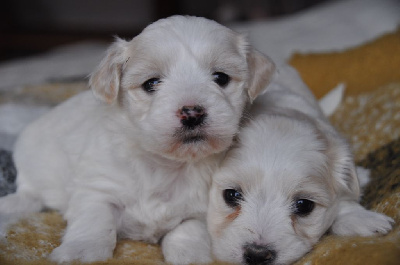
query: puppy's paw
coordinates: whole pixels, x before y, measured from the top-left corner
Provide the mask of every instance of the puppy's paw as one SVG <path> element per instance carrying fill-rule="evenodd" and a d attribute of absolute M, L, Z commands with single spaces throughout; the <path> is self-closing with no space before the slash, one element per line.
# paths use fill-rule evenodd
<path fill-rule="evenodd" d="M 361 205 L 355 204 L 342 210 L 337 217 L 332 226 L 332 233 L 339 235 L 353 235 L 368 236 L 380 234 L 385 234 L 389 232 L 392 228 L 392 224 L 394 223 L 394 220 L 386 215 L 364 209 Z"/>
<path fill-rule="evenodd" d="M 114 247 L 110 244 L 106 244 L 103 242 L 70 242 L 66 243 L 62 243 L 59 247 L 55 248 L 51 254 L 49 255 L 49 259 L 55 262 L 60 263 L 69 263 L 75 260 L 79 260 L 80 262 L 87 263 L 98 261 L 103 261 L 108 259 L 112 257 Z"/>
<path fill-rule="evenodd" d="M 204 223 L 198 220 L 189 220 L 186 221 L 170 232 L 165 236 L 162 242 L 162 249 L 165 261 L 174 265 L 212 263 L 211 252 L 211 244 L 209 236 Z"/>

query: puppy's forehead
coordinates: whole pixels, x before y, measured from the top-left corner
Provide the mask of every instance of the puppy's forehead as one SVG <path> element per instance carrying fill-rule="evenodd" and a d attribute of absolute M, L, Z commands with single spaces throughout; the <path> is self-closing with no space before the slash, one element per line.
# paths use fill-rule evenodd
<path fill-rule="evenodd" d="M 193 59 L 197 62 L 208 66 L 211 64 L 217 68 L 234 67 L 236 71 L 243 71 L 246 66 L 247 42 L 240 35 L 225 27 L 215 22 L 201 18 L 191 17 L 183 17 L 177 16 L 155 22 L 149 26 L 140 34 L 132 40 L 129 51 L 132 60 L 151 61 L 158 63 L 163 62 L 175 62 L 180 60 L 185 61 L 189 61 Z"/>
<path fill-rule="evenodd" d="M 315 135 L 313 128 L 306 125 L 299 126 L 297 122 L 286 120 L 279 124 L 272 115 L 260 123 L 252 123 L 249 128 L 243 128 L 240 138 L 240 142 L 238 146 L 230 151 L 227 158 L 223 164 L 220 171 L 216 178 L 216 182 L 222 185 L 227 185 L 229 182 L 231 186 L 239 186 L 243 189 L 253 190 L 262 187 L 280 187 L 284 189 L 295 188 L 309 182 L 320 182 L 321 185 L 326 185 L 329 178 L 327 174 L 328 162 L 327 164 L 327 157 L 324 153 L 325 143 Z"/>
<path fill-rule="evenodd" d="M 160 20 L 150 25 L 144 29 L 141 35 L 149 40 L 155 40 L 165 45 L 169 42 L 173 42 L 177 45 L 188 45 L 194 49 L 206 46 L 206 48 L 221 46 L 229 46 L 233 45 L 236 46 L 238 39 L 238 34 L 228 28 L 217 23 L 211 20 L 197 17 L 191 17 L 176 16 Z"/>

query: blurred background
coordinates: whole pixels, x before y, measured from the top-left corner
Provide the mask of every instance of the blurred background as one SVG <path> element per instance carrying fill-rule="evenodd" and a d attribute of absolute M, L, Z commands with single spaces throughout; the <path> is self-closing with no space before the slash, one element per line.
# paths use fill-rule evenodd
<path fill-rule="evenodd" d="M 81 41 L 101 41 L 110 42 L 115 35 L 129 39 L 136 35 L 148 24 L 160 18 L 176 14 L 180 14 L 202 16 L 213 19 L 223 24 L 238 22 L 272 19 L 291 14 L 329 0 L 196 0 L 53 0 L 3 0 L 0 12 L 0 60 L 4 61 L 43 52 L 58 46 Z"/>

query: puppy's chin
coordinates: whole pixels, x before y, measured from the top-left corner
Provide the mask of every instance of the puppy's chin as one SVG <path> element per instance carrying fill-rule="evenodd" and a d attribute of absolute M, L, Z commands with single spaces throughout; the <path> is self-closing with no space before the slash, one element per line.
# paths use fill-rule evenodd
<path fill-rule="evenodd" d="M 211 155 L 219 153 L 225 151 L 231 145 L 232 141 L 232 137 L 219 137 L 211 136 L 204 134 L 185 134 L 174 138 L 168 146 L 163 152 L 164 156 L 179 161 L 196 161 L 207 157 Z"/>

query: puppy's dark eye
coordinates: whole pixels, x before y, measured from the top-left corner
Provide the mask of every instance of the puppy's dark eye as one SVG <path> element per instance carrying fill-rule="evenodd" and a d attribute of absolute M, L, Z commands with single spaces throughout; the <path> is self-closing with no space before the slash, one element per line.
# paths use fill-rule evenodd
<path fill-rule="evenodd" d="M 231 207 L 235 207 L 239 205 L 240 201 L 244 200 L 243 199 L 241 192 L 234 189 L 225 189 L 223 192 L 223 197 L 225 201 L 226 204 Z"/>
<path fill-rule="evenodd" d="M 227 86 L 231 79 L 228 75 L 222 72 L 214 72 L 213 74 L 214 82 L 220 86 L 220 87 L 224 87 Z"/>
<path fill-rule="evenodd" d="M 149 93 L 152 93 L 156 91 L 156 88 L 161 82 L 159 78 L 151 78 L 143 83 L 142 86 L 143 90 Z"/>
<path fill-rule="evenodd" d="M 294 213 L 299 216 L 302 217 L 304 217 L 310 214 L 313 210 L 315 206 L 315 204 L 313 201 L 305 199 L 297 199 L 295 202 L 294 209 Z"/>

